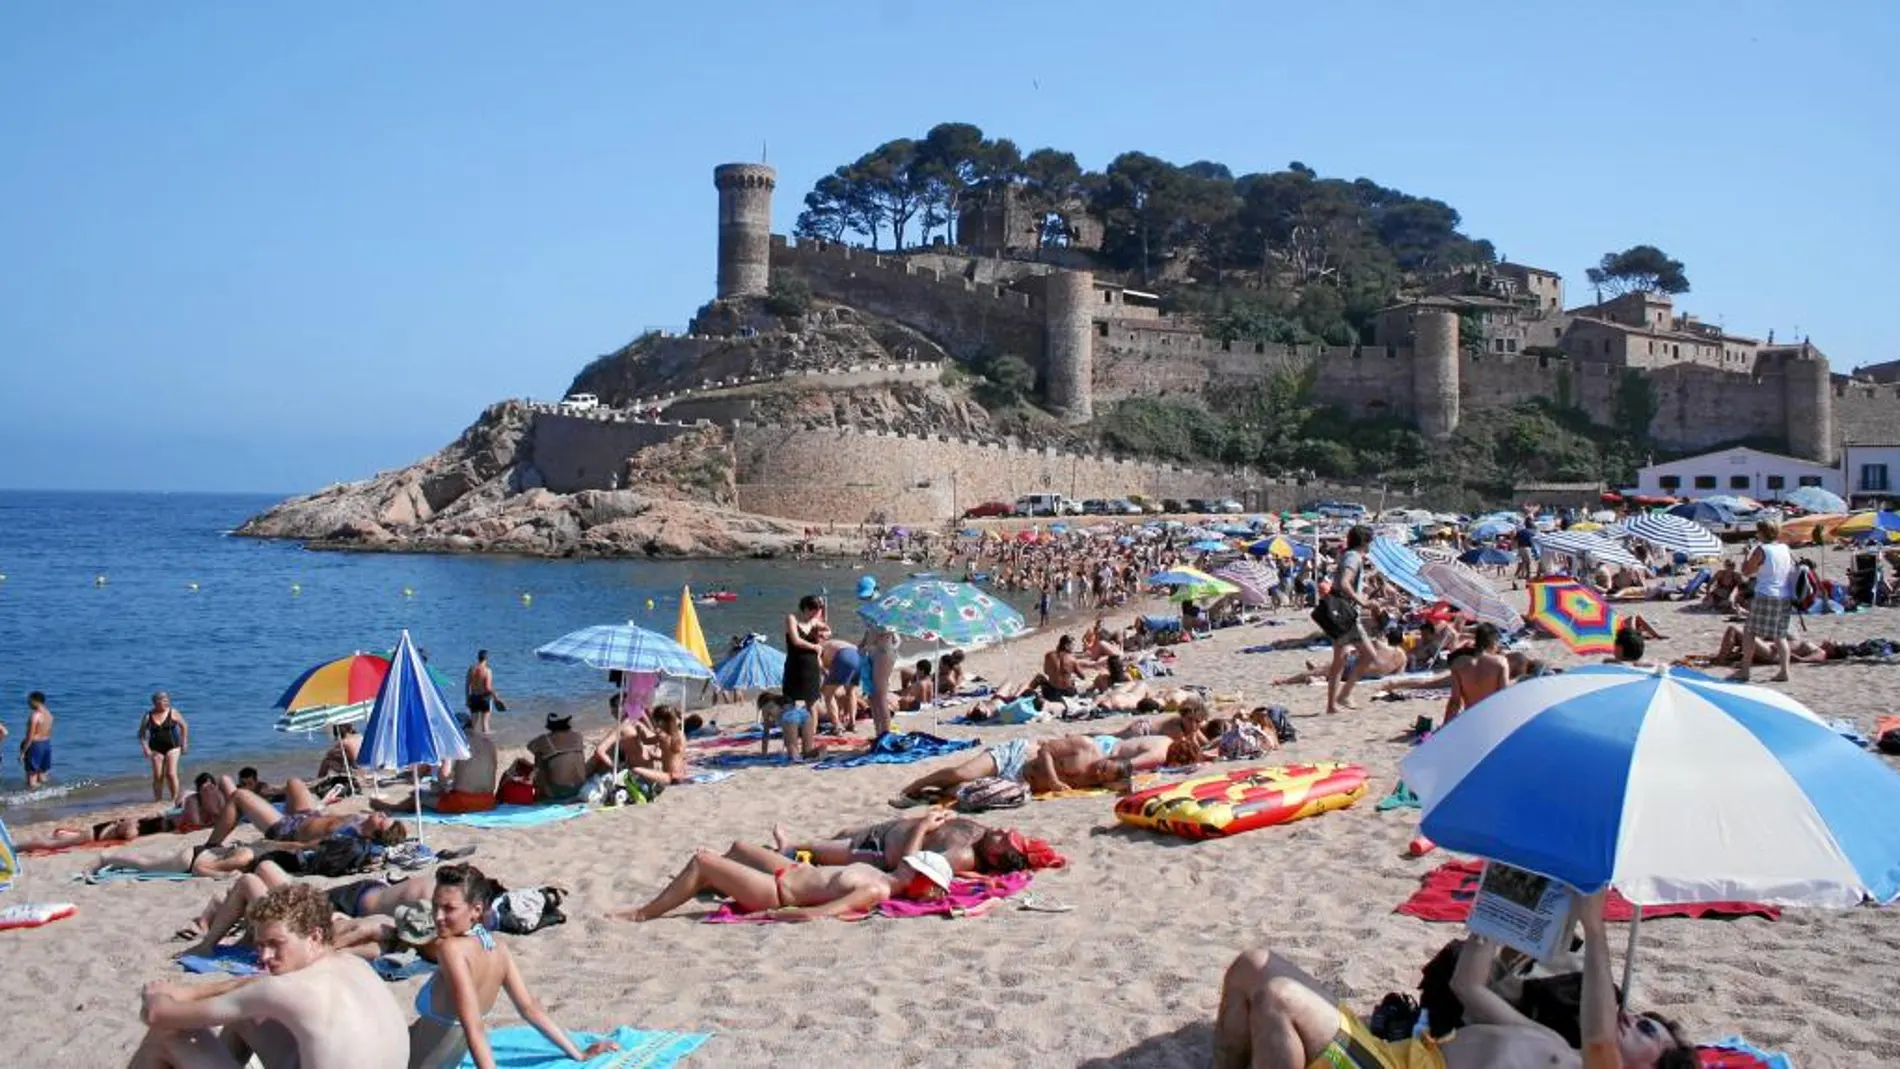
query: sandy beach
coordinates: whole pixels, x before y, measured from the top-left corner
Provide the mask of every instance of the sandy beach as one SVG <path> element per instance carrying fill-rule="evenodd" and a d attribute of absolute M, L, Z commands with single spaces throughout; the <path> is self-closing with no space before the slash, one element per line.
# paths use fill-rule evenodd
<path fill-rule="evenodd" d="M 1245 625 L 1178 649 L 1177 680 L 1290 707 L 1301 736 L 1274 761 L 1351 760 L 1371 770 L 1373 788 L 1357 806 L 1291 825 L 1198 844 L 1118 826 L 1109 796 L 1042 801 L 991 817 L 1053 841 L 1070 866 L 1036 876 L 1032 889 L 1075 907 L 1071 913 L 1024 912 L 1007 902 L 985 917 L 764 925 L 702 925 L 699 904 L 644 926 L 611 922 L 602 915 L 652 895 L 697 846 L 766 840 L 774 823 L 813 834 L 889 818 L 888 797 L 929 764 L 813 772 L 809 767 L 749 769 L 719 784 L 672 788 L 658 802 L 523 832 L 430 828 L 431 846 L 479 844 L 478 865 L 510 886 L 561 884 L 573 890 L 567 925 L 511 940 L 533 989 L 570 1031 L 622 1026 L 713 1033 L 687 1066 L 1204 1066 L 1222 971 L 1239 949 L 1270 946 L 1284 950 L 1364 1013 L 1387 991 L 1413 991 L 1421 965 L 1462 927 L 1424 922 L 1393 911 L 1446 856 L 1405 857 L 1417 810 L 1375 811 L 1408 748 L 1400 736 L 1418 715 L 1439 713 L 1440 701 L 1363 701 L 1355 713 L 1322 718 L 1323 688 L 1270 686 L 1316 653 L 1238 651 L 1311 632 L 1303 612 L 1284 613 L 1279 626 Z M 1659 920 L 1644 926 L 1638 1003 L 1679 1018 L 1698 1040 L 1739 1033 L 1761 1046 L 1788 1051 L 1802 1067 L 1890 1065 L 1900 1060 L 1900 1022 L 1886 1013 L 1881 992 L 1900 988 L 1900 926 L 1883 910 L 1788 911 L 1778 920 Z M 44 928 L 1 935 L 10 966 L 0 978 L 14 1064 L 51 1067 L 118 1063 L 138 1039 L 138 989 L 148 979 L 177 977 L 169 936 L 221 885 L 207 880 L 91 886 L 70 882 L 93 858 L 78 852 L 32 860 L 8 901 L 73 901 L 79 916 Z M 1797 668 L 1786 690 L 1813 708 L 1870 729 L 1892 690 L 1892 666 L 1837 664 Z M 1714 651 L 1722 617 L 1651 602 L 1643 610 L 1670 640 L 1652 644 L 1652 657 Z M 1035 638 L 973 657 L 975 670 L 993 681 L 1027 674 L 1050 639 Z M 1872 613 L 1811 621 L 1809 637 L 1859 638 L 1892 633 L 1891 616 Z M 901 719 L 900 727 L 958 737 L 1070 730 L 1065 724 L 979 730 L 938 724 L 928 714 Z M 1560 665 L 1580 660 L 1542 639 L 1534 649 Z M 406 1001 L 420 981 L 409 980 L 393 993 Z"/>

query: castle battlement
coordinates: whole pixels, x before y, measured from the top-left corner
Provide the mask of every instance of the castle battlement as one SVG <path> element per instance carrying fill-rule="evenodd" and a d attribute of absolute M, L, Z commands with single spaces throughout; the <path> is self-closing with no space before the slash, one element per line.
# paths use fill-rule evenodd
<path fill-rule="evenodd" d="M 845 266 L 852 271 L 876 271 L 946 289 L 954 293 L 995 301 L 1013 310 L 1041 314 L 1042 302 L 1029 293 L 997 284 L 979 284 L 960 276 L 945 277 L 941 270 L 916 263 L 901 255 L 888 255 L 844 244 L 815 240 L 801 240 L 773 233 L 769 238 L 773 264 L 806 269 Z"/>

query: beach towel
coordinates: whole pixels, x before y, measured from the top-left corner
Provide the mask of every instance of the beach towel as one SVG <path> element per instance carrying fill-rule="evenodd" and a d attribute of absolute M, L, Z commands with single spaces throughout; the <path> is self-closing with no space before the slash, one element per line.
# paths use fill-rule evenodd
<path fill-rule="evenodd" d="M 1376 803 L 1375 810 L 1382 812 L 1396 808 L 1421 808 L 1421 801 L 1406 784 L 1401 781 L 1396 785 L 1390 794 Z"/>
<path fill-rule="evenodd" d="M 969 739 L 956 740 L 946 739 L 924 732 L 901 732 L 891 731 L 880 737 L 863 753 L 839 759 L 827 758 L 811 765 L 814 770 L 858 767 L 875 764 L 907 764 L 955 753 L 976 747 L 978 741 Z"/>
<path fill-rule="evenodd" d="M 872 911 L 841 915 L 838 920 L 859 921 L 872 916 L 899 918 L 941 916 L 953 918 L 980 915 L 1027 887 L 1033 878 L 1033 872 L 1021 871 L 998 876 L 954 879 L 945 897 L 932 901 L 888 899 Z M 703 919 L 704 923 L 766 923 L 780 920 L 767 912 L 742 914 L 729 901 Z"/>
<path fill-rule="evenodd" d="M 734 773 L 727 771 L 705 771 L 691 774 L 679 782 L 682 785 L 707 785 L 720 782 L 732 778 Z"/>
<path fill-rule="evenodd" d="M 211 955 L 185 955 L 176 959 L 178 965 L 188 973 L 201 974 L 217 973 L 236 976 L 255 975 L 263 972 L 255 947 L 229 945 L 217 947 Z"/>
<path fill-rule="evenodd" d="M 1865 748 L 1871 744 L 1872 740 L 1867 736 L 1859 731 L 1857 724 L 1850 718 L 1836 718 L 1828 721 L 1827 726 L 1838 735 L 1860 747 Z"/>
<path fill-rule="evenodd" d="M 583 804 L 561 805 L 504 805 L 488 811 L 462 814 L 443 814 L 424 811 L 422 818 L 425 823 L 489 829 L 529 827 L 564 821 L 585 815 L 589 808 Z"/>
<path fill-rule="evenodd" d="M 98 885 L 120 882 L 174 882 L 191 880 L 195 878 L 192 874 L 181 872 L 149 872 L 112 866 L 108 866 L 95 871 L 73 874 L 71 882 Z"/>
<path fill-rule="evenodd" d="M 389 982 L 398 982 L 433 971 L 436 965 L 418 956 L 401 956 L 384 954 L 370 961 L 371 966 L 382 979 Z"/>
<path fill-rule="evenodd" d="M 76 915 L 77 907 L 69 903 L 24 903 L 0 909 L 0 931 L 38 927 Z"/>
<path fill-rule="evenodd" d="M 710 1034 L 644 1031 L 623 1027 L 606 1034 L 569 1033 L 569 1037 L 581 1050 L 598 1040 L 611 1040 L 619 1045 L 620 1051 L 600 1055 L 584 1062 L 573 1062 L 530 1025 L 489 1030 L 488 1036 L 496 1065 L 503 1069 L 664 1069 L 677 1064 L 711 1038 Z M 465 1056 L 459 1066 L 473 1069 L 473 1056 Z"/>
<path fill-rule="evenodd" d="M 1433 922 L 1464 922 L 1469 916 L 1482 862 L 1471 860 L 1444 864 L 1424 875 L 1419 889 L 1397 908 L 1397 912 Z M 1746 916 L 1759 916 L 1771 920 L 1779 919 L 1780 908 L 1741 900 L 1702 903 L 1644 906 L 1644 920 L 1667 917 L 1731 919 Z M 1604 913 L 1607 921 L 1628 922 L 1635 910 L 1626 899 L 1612 889 L 1605 904 Z"/>
<path fill-rule="evenodd" d="M 1795 1069 L 1794 1062 L 1787 1055 L 1763 1050 L 1750 1044 L 1737 1035 L 1697 1047 L 1699 1063 L 1704 1069 Z"/>

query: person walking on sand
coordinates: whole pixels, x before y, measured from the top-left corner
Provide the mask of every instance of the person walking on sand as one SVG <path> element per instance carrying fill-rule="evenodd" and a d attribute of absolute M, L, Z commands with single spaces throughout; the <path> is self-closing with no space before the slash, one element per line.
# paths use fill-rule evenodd
<path fill-rule="evenodd" d="M 1354 709 L 1349 698 L 1354 685 L 1367 668 L 1376 662 L 1376 655 L 1371 645 L 1365 618 L 1370 606 L 1360 591 L 1366 562 L 1364 552 L 1372 540 L 1372 530 L 1363 524 L 1351 528 L 1334 573 L 1328 597 L 1341 607 L 1351 607 L 1354 624 L 1332 640 L 1333 652 L 1327 675 L 1327 698 L 1325 714 L 1335 714 L 1339 708 Z M 1347 668 L 1348 654 L 1356 649 L 1359 655 L 1351 669 Z"/>
<path fill-rule="evenodd" d="M 505 706 L 495 691 L 492 670 L 488 661 L 488 650 L 480 649 L 477 653 L 476 662 L 468 668 L 465 680 L 466 707 L 471 716 L 483 716 L 497 709 L 505 710 Z"/>
<path fill-rule="evenodd" d="M 1746 627 L 1746 633 L 1771 645 L 1778 670 L 1770 682 L 1786 682 L 1789 678 L 1791 647 L 1788 631 L 1795 572 L 1791 550 L 1780 542 L 1780 527 L 1776 522 L 1763 520 L 1755 527 L 1760 543 L 1742 565 L 1742 575 L 1755 577 L 1754 595 L 1749 603 Z M 1744 684 L 1750 681 L 1752 658 L 1743 658 L 1734 679 Z"/>
<path fill-rule="evenodd" d="M 176 805 L 180 799 L 179 763 L 188 746 L 188 727 L 183 717 L 172 707 L 167 692 L 159 691 L 152 696 L 152 706 L 142 715 L 137 738 L 151 767 L 154 802 L 169 799 Z"/>
<path fill-rule="evenodd" d="M 20 755 L 27 788 L 32 789 L 46 785 L 53 766 L 52 736 L 55 718 L 46 705 L 46 698 L 42 692 L 35 691 L 28 694 L 29 716 L 24 737 L 20 745 Z"/>

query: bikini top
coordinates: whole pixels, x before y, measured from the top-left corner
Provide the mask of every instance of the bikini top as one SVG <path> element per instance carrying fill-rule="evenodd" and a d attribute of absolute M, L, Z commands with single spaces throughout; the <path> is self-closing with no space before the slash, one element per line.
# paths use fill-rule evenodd
<path fill-rule="evenodd" d="M 450 1027 L 459 1027 L 460 1019 L 452 1015 L 445 1017 L 437 1014 L 431 1008 L 434 983 L 440 972 L 432 972 L 416 995 L 415 1007 L 419 1018 Z M 468 934 L 476 938 L 485 951 L 492 952 L 495 948 L 494 938 L 482 924 L 475 924 Z M 492 1017 L 495 1011 L 492 1006 L 482 1015 L 484 1020 Z"/>

